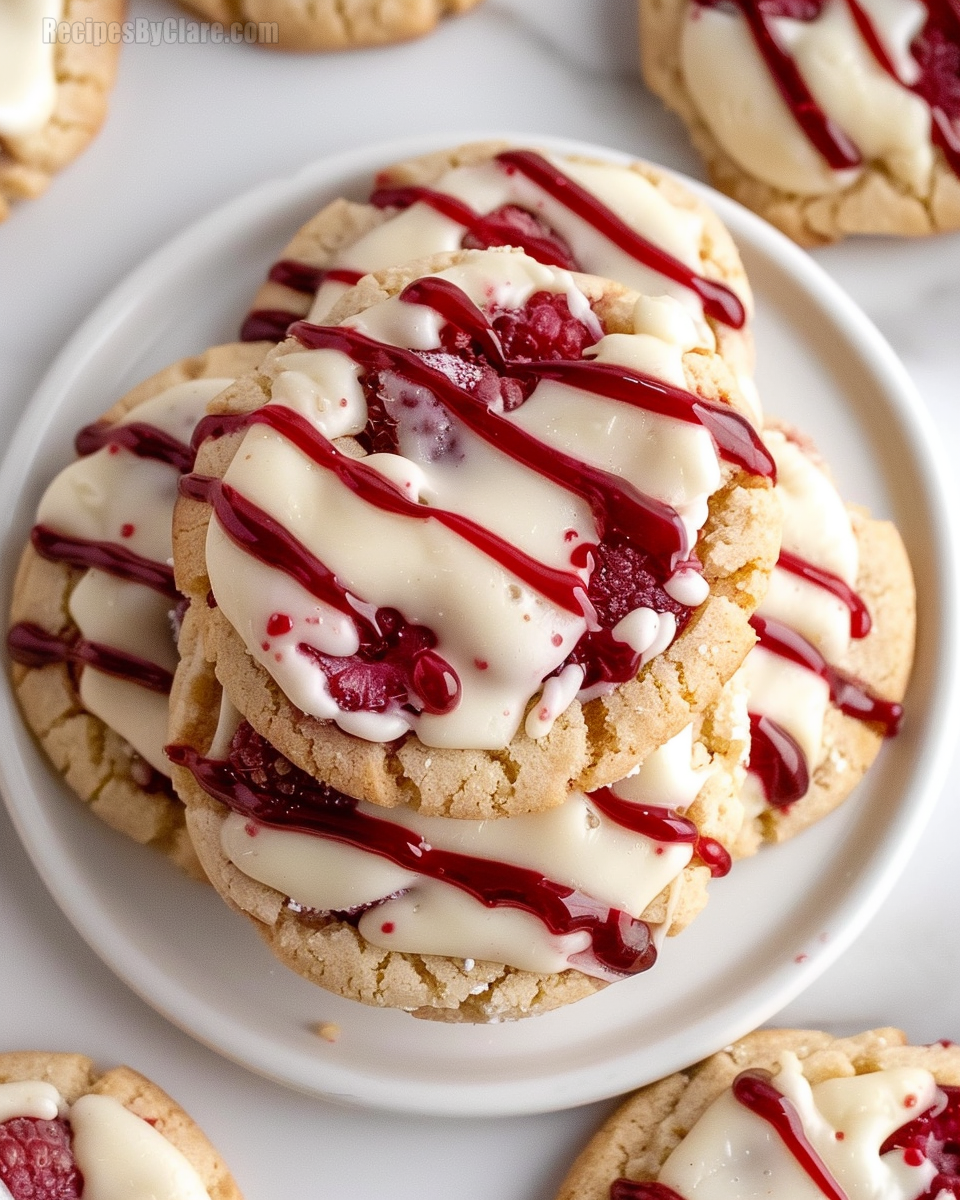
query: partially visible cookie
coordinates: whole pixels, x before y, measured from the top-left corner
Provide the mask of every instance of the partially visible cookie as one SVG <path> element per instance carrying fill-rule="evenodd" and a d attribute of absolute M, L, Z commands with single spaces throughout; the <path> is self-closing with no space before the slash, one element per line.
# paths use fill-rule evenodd
<path fill-rule="evenodd" d="M 363 275 L 436 253 L 497 245 L 514 245 L 545 263 L 603 276 L 650 295 L 668 294 L 679 300 L 697 322 L 706 344 L 716 348 L 753 404 L 753 348 L 749 322 L 753 299 L 736 247 L 724 226 L 709 207 L 659 167 L 643 162 L 617 163 L 490 141 L 466 144 L 389 166 L 378 172 L 368 204 L 337 199 L 309 221 L 285 248 L 256 297 L 241 337 L 282 339 L 290 322 L 302 317 L 322 322 L 348 286 Z"/>
<path fill-rule="evenodd" d="M 654 966 L 664 936 L 678 934 L 705 905 L 710 876 L 725 874 L 742 815 L 737 793 L 747 730 L 743 700 L 733 689 L 712 710 L 709 730 L 691 725 L 614 788 L 573 795 L 549 812 L 479 822 L 375 808 L 321 784 L 297 768 L 225 703 L 218 710 L 212 669 L 205 660 L 194 607 L 184 621 L 174 695 L 171 755 L 177 788 L 186 803 L 189 829 L 207 876 L 232 908 L 249 918 L 279 960 L 305 978 L 348 999 L 446 1021 L 489 1022 L 548 1012 Z"/>
<path fill-rule="evenodd" d="M 331 51 L 381 45 L 412 39 L 429 33 L 443 17 L 465 12 L 477 4 L 480 0 L 394 0 L 386 4 L 379 0 L 244 0 L 239 4 L 230 4 L 223 0 L 185 0 L 186 6 L 208 19 L 229 25 L 235 22 L 274 23 L 277 37 L 261 38 L 258 44 L 291 51 Z"/>
<path fill-rule="evenodd" d="M 153 844 L 194 875 L 200 871 L 184 828 L 182 806 L 169 784 L 169 766 L 161 749 L 166 741 L 167 695 L 177 661 L 173 621 L 179 603 L 171 567 L 171 519 L 180 472 L 191 467 L 190 434 L 210 399 L 237 375 L 257 364 L 265 346 L 230 344 L 180 362 L 147 379 L 125 396 L 99 421 L 77 435 L 81 456 L 47 489 L 14 582 L 8 642 L 15 694 L 28 724 L 67 783 L 101 819 L 137 841 Z"/>
<path fill-rule="evenodd" d="M 0 1053 L 0 1185 L 15 1200 L 51 1195 L 65 1200 L 85 1194 L 147 1196 L 160 1200 L 241 1200 L 240 1191 L 219 1155 L 190 1116 L 158 1086 L 126 1066 L 100 1072 L 89 1058 L 79 1054 L 28 1051 Z"/>
<path fill-rule="evenodd" d="M 917 4 L 908 13 L 836 0 L 718 3 L 714 0 L 640 0 L 642 64 L 647 85 L 684 119 L 716 185 L 805 245 L 815 245 L 857 233 L 920 235 L 960 228 L 960 142 L 957 137 L 960 38 L 948 8 Z"/>
<path fill-rule="evenodd" d="M 897 733 L 914 651 L 916 607 L 912 570 L 902 541 L 893 523 L 872 519 L 863 509 L 844 505 L 823 461 L 808 441 L 786 426 L 768 428 L 763 438 L 778 464 L 777 492 L 784 511 L 783 546 L 766 595 L 752 621 L 760 640 L 738 672 L 747 691 L 751 725 L 750 769 L 743 790 L 745 820 L 736 852 L 752 853 L 762 841 L 782 842 L 833 810 L 850 794 L 878 753 L 884 738 Z"/>
<path fill-rule="evenodd" d="M 120 44 L 106 35 L 110 26 L 118 31 L 126 9 L 123 0 L 64 0 L 57 18 L 58 34 L 54 37 L 37 15 L 32 23 L 18 14 L 16 1 L 0 10 L 0 221 L 9 216 L 10 203 L 41 194 L 53 175 L 85 149 L 105 118 L 109 93 L 113 85 Z M 68 40 L 59 38 L 59 30 L 68 26 Z M 74 28 L 81 32 L 79 40 L 72 37 Z"/>
<path fill-rule="evenodd" d="M 580 1155 L 558 1191 L 557 1200 L 689 1200 L 701 1195 L 795 1197 L 887 1195 L 918 1198 L 954 1194 L 960 1181 L 954 1148 L 960 1135 L 960 1048 L 948 1042 L 918 1047 L 906 1046 L 906 1036 L 898 1029 L 879 1029 L 843 1039 L 812 1031 L 770 1029 L 753 1033 L 704 1061 L 637 1092 L 611 1116 Z"/>
<path fill-rule="evenodd" d="M 701 346 L 682 308 L 669 298 L 643 298 L 611 283 L 542 266 L 517 251 L 470 251 L 370 278 L 341 301 L 339 326 L 304 325 L 218 403 L 225 417 L 198 455 L 198 480 L 177 510 L 176 575 L 203 623 L 205 650 L 232 702 L 264 737 L 307 773 L 370 802 L 462 817 L 516 814 L 560 804 L 571 786 L 593 789 L 621 778 L 713 700 L 754 639 L 747 619 L 763 592 L 779 538 L 779 513 L 768 482 L 772 462 L 738 407 L 743 401 L 721 358 Z M 702 413 L 705 424 L 640 417 L 644 403 L 663 413 L 664 385 L 681 411 Z M 591 386 L 534 387 L 556 357 L 558 377 Z M 501 335 L 509 359 L 494 368 Z M 660 456 L 661 435 L 677 442 Z"/>

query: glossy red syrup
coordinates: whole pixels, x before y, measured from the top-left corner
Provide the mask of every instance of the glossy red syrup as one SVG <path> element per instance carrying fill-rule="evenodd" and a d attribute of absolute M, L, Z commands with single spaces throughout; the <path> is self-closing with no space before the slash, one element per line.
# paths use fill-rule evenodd
<path fill-rule="evenodd" d="M 853 21 L 876 62 L 892 78 L 925 101 L 931 110 L 931 136 L 934 144 L 940 148 L 954 173 L 960 175 L 960 14 L 951 0 L 924 0 L 928 18 L 909 49 L 921 72 L 913 85 L 903 84 L 867 12 L 857 0 L 845 0 Z M 816 19 L 822 10 L 824 0 L 728 0 L 739 7 L 771 75 L 799 125 L 832 169 L 858 166 L 862 158 L 851 141 L 821 109 L 805 85 L 790 56 L 779 46 L 768 19 L 780 16 L 807 21 Z M 721 7 L 727 0 L 697 0 L 705 6 Z"/>
<path fill-rule="evenodd" d="M 799 1113 L 794 1104 L 775 1087 L 767 1072 L 750 1070 L 741 1073 L 733 1082 L 732 1091 L 735 1098 L 740 1104 L 770 1124 L 780 1139 L 799 1165 L 828 1200 L 848 1200 L 846 1195 L 806 1136 Z"/>
<path fill-rule="evenodd" d="M 960 1087 L 940 1085 L 943 1100 L 942 1108 L 939 1103 L 891 1135 L 881 1148 L 881 1154 L 901 1147 L 907 1160 L 916 1166 L 920 1160 L 927 1159 L 933 1163 L 937 1172 L 928 1188 L 918 1200 L 934 1200 L 939 1196 L 960 1197 Z"/>
<path fill-rule="evenodd" d="M 53 634 L 30 622 L 20 622 L 11 627 L 7 639 L 8 650 L 12 659 L 22 665 L 34 668 L 57 663 L 68 663 L 80 666 L 90 666 L 109 675 L 135 682 L 148 689 L 163 694 L 168 694 L 172 684 L 172 673 L 148 661 L 102 644 L 78 638 L 72 640 Z"/>
<path fill-rule="evenodd" d="M 294 260 L 280 260 L 271 267 L 267 277 L 269 281 L 281 284 L 303 294 L 312 295 L 324 281 L 336 281 L 352 286 L 362 278 L 363 272 L 344 268 L 319 268 Z M 284 309 L 258 309 L 250 312 L 241 326 L 240 340 L 246 342 L 265 340 L 277 342 L 283 340 L 291 323 L 299 319 L 301 313 Z"/>
<path fill-rule="evenodd" d="M 588 957 L 612 977 L 632 975 L 651 968 L 657 957 L 647 924 L 622 912 L 608 908 L 572 888 L 549 879 L 534 870 L 414 843 L 409 829 L 359 811 L 356 800 L 315 780 L 289 763 L 244 723 L 234 736 L 228 761 L 206 759 L 188 746 L 176 745 L 166 748 L 171 761 L 190 770 L 203 790 L 233 811 L 265 825 L 323 837 L 372 852 L 414 873 L 450 883 L 490 908 L 509 907 L 533 914 L 556 936 L 587 930 L 592 940 L 592 950 L 576 957 L 582 962 Z"/>
<path fill-rule="evenodd" d="M 132 422 L 119 424 L 97 421 L 83 428 L 76 434 L 75 447 L 79 456 L 86 456 L 106 446 L 120 446 L 137 456 L 165 463 L 175 468 L 182 473 L 192 468 L 193 454 L 188 446 L 164 431 L 145 422 Z"/>
<path fill-rule="evenodd" d="M 830 666 L 819 652 L 797 632 L 779 621 L 754 614 L 750 622 L 757 634 L 759 644 L 765 649 L 814 672 L 827 682 L 832 703 L 847 715 L 865 721 L 878 724 L 885 737 L 894 736 L 898 731 L 903 712 L 901 704 L 878 697 L 862 682 L 835 667 Z"/>
<path fill-rule="evenodd" d="M 751 735 L 749 770 L 759 778 L 767 802 L 772 806 L 785 808 L 806 794 L 810 784 L 809 768 L 804 753 L 792 735 L 769 717 L 751 712 L 749 716 Z"/>
<path fill-rule="evenodd" d="M 694 823 L 670 809 L 638 803 L 620 798 L 608 787 L 586 794 L 591 803 L 612 821 L 653 841 L 671 844 L 692 844 L 695 853 L 711 870 L 711 874 L 716 877 L 728 874 L 732 864 L 728 852 L 714 839 L 702 837 Z"/>
<path fill-rule="evenodd" d="M 82 1196 L 84 1181 L 73 1155 L 71 1130 L 67 1121 L 59 1117 L 51 1121 L 29 1117 L 16 1117 L 0 1124 L 0 1180 L 14 1200 L 78 1200 Z"/>
<path fill-rule="evenodd" d="M 652 1181 L 636 1181 L 623 1178 L 614 1181 L 610 1188 L 610 1200 L 684 1200 L 681 1196 L 667 1185 Z"/>
<path fill-rule="evenodd" d="M 46 526 L 38 525 L 31 530 L 31 543 L 38 554 L 51 561 L 64 563 L 79 569 L 97 569 L 122 579 L 149 587 L 167 596 L 173 601 L 180 598 L 174 582 L 173 569 L 167 564 L 148 559 L 119 544 L 98 541 L 62 535 Z"/>
<path fill-rule="evenodd" d="M 858 593 L 837 576 L 785 550 L 781 550 L 778 560 L 777 566 L 814 584 L 829 592 L 844 603 L 850 611 L 850 636 L 855 639 L 860 639 L 868 635 L 871 629 L 872 623 L 868 609 Z"/>

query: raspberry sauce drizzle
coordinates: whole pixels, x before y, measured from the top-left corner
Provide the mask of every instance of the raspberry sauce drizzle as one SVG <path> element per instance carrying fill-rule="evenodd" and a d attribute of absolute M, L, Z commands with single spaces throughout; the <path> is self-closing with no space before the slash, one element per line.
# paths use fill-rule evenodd
<path fill-rule="evenodd" d="M 172 674 L 163 668 L 141 658 L 102 644 L 80 638 L 70 639 L 53 634 L 30 622 L 21 622 L 11 627 L 6 641 L 11 658 L 19 664 L 33 668 L 59 663 L 68 663 L 91 667 L 106 674 L 136 683 L 150 690 L 163 694 L 169 694 L 172 684 Z"/>
<path fill-rule="evenodd" d="M 119 544 L 79 538 L 60 534 L 46 526 L 36 524 L 31 531 L 31 543 L 38 554 L 51 561 L 64 563 L 79 569 L 98 569 L 121 579 L 149 587 L 176 601 L 179 597 L 171 566 L 144 557 Z"/>
<path fill-rule="evenodd" d="M 733 1096 L 743 1106 L 769 1124 L 799 1165 L 828 1200 L 848 1200 L 846 1193 L 840 1186 L 806 1136 L 800 1115 L 793 1102 L 775 1087 L 766 1071 L 748 1070 L 737 1076 L 732 1085 Z"/>
<path fill-rule="evenodd" d="M 809 768 L 803 751 L 792 735 L 766 715 L 749 712 L 751 738 L 748 770 L 758 777 L 766 800 L 772 806 L 785 808 L 806 794 L 810 785 Z"/>
<path fill-rule="evenodd" d="M 684 1200 L 679 1194 L 664 1184 L 654 1181 L 638 1181 L 621 1178 L 613 1181 L 610 1188 L 610 1200 Z"/>
<path fill-rule="evenodd" d="M 714 839 L 702 837 L 693 822 L 670 809 L 633 802 L 619 797 L 609 788 L 604 787 L 587 794 L 588 800 L 612 821 L 651 840 L 666 843 L 690 843 L 694 851 L 709 868 L 714 878 L 728 874 L 732 864 L 729 854 L 721 844 Z"/>
<path fill-rule="evenodd" d="M 466 334 L 481 346 L 496 369 L 502 374 L 551 379 L 635 407 L 689 423 L 700 423 L 708 429 L 723 457 L 751 473 L 775 478 L 775 466 L 771 455 L 751 424 L 728 406 L 713 403 L 654 377 L 615 364 L 580 360 L 511 361 L 505 358 L 496 332 L 483 312 L 454 284 L 441 278 L 427 276 L 408 285 L 399 296 L 401 300 L 431 307 L 456 328 Z"/>
<path fill-rule="evenodd" d="M 750 619 L 760 646 L 819 675 L 828 684 L 831 702 L 847 715 L 865 721 L 879 724 L 884 737 L 894 736 L 898 731 L 903 712 L 902 704 L 877 697 L 860 681 L 837 668 L 831 666 L 816 649 L 797 632 L 781 622 L 755 613 Z"/>
<path fill-rule="evenodd" d="M 361 645 L 356 655 L 328 656 L 305 642 L 296 647 L 325 671 L 333 698 L 344 711 L 383 711 L 394 703 L 437 714 L 453 710 L 459 702 L 461 687 L 455 669 L 433 650 L 437 640 L 433 631 L 406 621 L 396 610 L 381 608 L 371 615 L 371 607 L 350 594 L 333 573 L 276 520 L 221 480 L 196 474 L 182 477 L 179 490 L 184 497 L 210 504 L 225 534 L 242 549 L 261 562 L 288 575 L 318 599 L 348 616 L 356 625 Z"/>
<path fill-rule="evenodd" d="M 592 939 L 592 957 L 613 977 L 634 975 L 652 967 L 657 957 L 647 923 L 603 905 L 570 887 L 551 880 L 534 870 L 415 843 L 409 828 L 357 811 L 357 801 L 313 779 L 292 765 L 282 773 L 284 795 L 274 794 L 251 775 L 243 777 L 236 767 L 235 751 L 239 737 L 248 739 L 252 733 L 242 725 L 234 739 L 230 760 L 210 760 L 184 744 L 166 747 L 169 760 L 191 771 L 200 788 L 235 812 L 271 827 L 334 840 L 376 854 L 412 872 L 453 885 L 488 907 L 516 908 L 536 916 L 555 936 L 587 931 Z"/>
<path fill-rule="evenodd" d="M 607 206 L 544 157 L 532 150 L 506 150 L 497 155 L 497 161 L 508 170 L 518 171 L 593 227 L 640 263 L 694 292 L 702 302 L 706 314 L 719 322 L 740 330 L 746 324 L 746 311 L 738 296 L 726 285 L 703 277 L 643 237 L 628 225 Z"/>
<path fill-rule="evenodd" d="M 826 590 L 843 602 L 850 611 L 850 636 L 855 639 L 861 639 L 869 634 L 872 624 L 869 612 L 864 602 L 857 592 L 837 576 L 785 550 L 781 550 L 777 563 L 777 566 Z"/>
<path fill-rule="evenodd" d="M 352 286 L 362 278 L 363 272 L 345 268 L 320 268 L 294 260 L 278 260 L 271 268 L 267 276 L 268 281 L 280 284 L 305 295 L 313 295 L 324 281 L 336 281 Z M 263 340 L 278 342 L 283 340 L 290 324 L 303 316 L 302 312 L 283 309 L 255 309 L 248 313 L 241 327 L 240 341 L 251 342 Z"/>
<path fill-rule="evenodd" d="M 168 464 L 182 473 L 192 468 L 193 455 L 188 446 L 168 433 L 146 422 L 113 423 L 102 421 L 97 421 L 81 429 L 75 437 L 75 449 L 80 456 L 86 456 L 106 446 L 120 446 L 139 457 L 147 458 Z"/>

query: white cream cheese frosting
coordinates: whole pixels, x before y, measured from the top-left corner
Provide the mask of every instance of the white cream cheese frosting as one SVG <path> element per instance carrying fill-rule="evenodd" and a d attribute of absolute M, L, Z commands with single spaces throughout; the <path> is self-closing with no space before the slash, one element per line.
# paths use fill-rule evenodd
<path fill-rule="evenodd" d="M 49 20 L 59 21 L 62 16 L 63 0 L 4 0 L 0 5 L 0 136 L 22 136 L 34 133 L 45 125 L 53 113 L 56 102 L 57 84 L 54 59 L 55 43 L 44 36 Z"/>

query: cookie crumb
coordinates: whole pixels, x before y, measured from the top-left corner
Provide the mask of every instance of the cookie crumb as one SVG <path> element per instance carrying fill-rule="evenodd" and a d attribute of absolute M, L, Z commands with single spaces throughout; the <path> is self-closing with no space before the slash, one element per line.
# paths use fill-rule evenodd
<path fill-rule="evenodd" d="M 321 1022 L 316 1023 L 313 1027 L 313 1032 L 319 1037 L 328 1043 L 333 1044 L 337 1042 L 341 1033 L 341 1029 L 338 1024 L 331 1022 Z"/>

